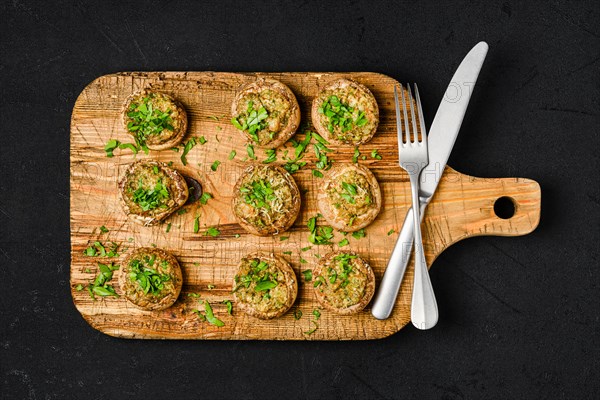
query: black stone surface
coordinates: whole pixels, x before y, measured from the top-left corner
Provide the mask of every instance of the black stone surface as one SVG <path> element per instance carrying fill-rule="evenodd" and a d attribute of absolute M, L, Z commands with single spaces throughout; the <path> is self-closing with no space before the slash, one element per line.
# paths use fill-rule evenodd
<path fill-rule="evenodd" d="M 599 171 L 600 3 L 594 1 L 414 2 L 280 2 L 257 3 L 220 1 L 208 4 L 192 1 L 104 1 L 100 2 L 12 0 L 0 4 L 0 232 L 0 398 L 5 399 L 118 399 L 122 398 L 301 399 L 348 398 L 365 399 L 600 398 L 599 261 Z M 543 209 L 540 227 L 530 236 L 515 238 L 485 237 L 461 242 L 444 253 L 433 265 L 432 278 L 440 306 L 441 320 L 436 328 L 425 333 L 409 327 L 385 340 L 343 343 L 134 341 L 111 338 L 89 327 L 73 306 L 69 290 L 69 122 L 74 101 L 86 84 L 102 74 L 131 70 L 306 71 L 374 71 L 419 84 L 429 125 L 456 66 L 468 50 L 481 39 L 489 43 L 490 51 L 449 164 L 463 173 L 487 177 L 520 176 L 536 179 L 543 189 Z"/>

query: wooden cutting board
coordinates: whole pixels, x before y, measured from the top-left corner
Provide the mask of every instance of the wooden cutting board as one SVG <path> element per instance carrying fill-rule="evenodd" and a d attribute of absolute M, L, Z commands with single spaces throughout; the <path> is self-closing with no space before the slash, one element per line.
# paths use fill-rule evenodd
<path fill-rule="evenodd" d="M 347 235 L 351 245 L 344 247 L 359 252 L 371 263 L 379 283 L 410 202 L 410 188 L 407 175 L 399 168 L 393 96 L 394 79 L 378 73 L 296 73 L 136 72 L 102 76 L 88 85 L 76 100 L 71 123 L 71 211 L 71 290 L 75 306 L 90 325 L 107 334 L 125 338 L 200 339 L 349 340 L 382 338 L 398 331 L 409 322 L 413 264 L 409 265 L 393 314 L 388 320 L 380 321 L 371 316 L 369 307 L 357 315 L 341 316 L 322 310 L 317 329 L 310 335 L 305 333 L 315 327 L 313 310 L 318 309 L 311 282 L 303 283 L 301 271 L 314 268 L 318 258 L 339 246 L 313 246 L 309 251 L 300 251 L 309 245 L 306 221 L 317 214 L 315 194 L 321 180 L 311 175 L 314 153 L 310 147 L 304 159 L 310 164 L 293 176 L 303 192 L 301 213 L 284 241 L 277 237 L 260 238 L 247 234 L 234 220 L 230 208 L 233 185 L 246 163 L 245 139 L 230 123 L 230 105 L 237 88 L 259 76 L 273 77 L 288 85 L 296 95 L 301 106 L 303 122 L 310 122 L 310 103 L 321 87 L 331 80 L 342 77 L 351 78 L 367 86 L 374 93 L 380 108 L 380 125 L 374 139 L 359 148 L 367 158 L 359 161 L 372 170 L 380 183 L 384 197 L 382 210 L 375 222 L 366 229 L 367 236 L 358 240 Z M 443 250 L 459 240 L 478 235 L 519 236 L 533 232 L 540 219 L 541 188 L 535 181 L 521 178 L 485 179 L 464 175 L 448 167 L 425 216 L 423 232 L 429 266 Z M 91 299 L 87 290 L 76 290 L 94 279 L 98 271 L 97 263 L 118 262 L 119 258 L 87 257 L 83 251 L 94 241 L 119 243 L 121 257 L 136 247 L 155 245 L 170 251 L 178 258 L 183 268 L 184 284 L 180 299 L 169 309 L 157 312 L 142 311 L 128 304 L 123 297 Z M 208 204 L 188 206 L 185 214 L 171 216 L 162 226 L 144 227 L 128 220 L 118 204 L 117 181 L 128 164 L 144 157 L 173 163 L 173 167 L 198 180 L 214 197 Z M 189 120 L 188 138 L 204 136 L 207 142 L 192 149 L 187 156 L 187 166 L 182 165 L 181 153 L 170 150 L 135 155 L 129 150 L 115 150 L 113 159 L 106 156 L 104 146 L 109 139 L 132 142 L 122 123 L 121 107 L 128 95 L 145 87 L 170 94 L 181 101 L 187 109 Z M 231 299 L 232 282 L 239 259 L 245 254 L 258 249 L 277 253 L 292 252 L 287 258 L 295 270 L 300 283 L 298 299 L 292 309 L 281 318 L 265 321 L 246 316 L 234 306 L 233 315 L 228 315 L 223 300 Z M 212 304 L 215 313 L 226 325 L 217 327 L 201 321 L 192 310 L 199 308 L 198 299 L 187 294 L 195 292 Z M 516 211 L 511 219 L 501 219 L 494 214 L 494 201 L 505 196 L 513 200 Z M 331 157 L 337 161 L 351 161 L 354 147 L 330 146 L 335 152 Z M 222 232 L 218 237 L 205 236 L 204 232 L 213 225 Z M 194 218 L 200 216 L 200 232 L 193 233 Z M 381 161 L 369 156 L 375 148 L 381 156 Z M 263 150 L 256 150 L 258 161 L 266 159 Z M 210 169 L 215 160 L 222 161 L 216 172 Z M 304 315 L 297 321 L 292 313 L 300 309 Z M 236 159 L 228 161 L 231 150 L 237 150 Z M 335 243 L 345 238 L 336 232 Z M 102 234 L 100 226 L 104 226 L 110 231 Z M 112 281 L 119 294 L 117 279 Z M 279 163 L 283 152 L 278 150 Z"/>

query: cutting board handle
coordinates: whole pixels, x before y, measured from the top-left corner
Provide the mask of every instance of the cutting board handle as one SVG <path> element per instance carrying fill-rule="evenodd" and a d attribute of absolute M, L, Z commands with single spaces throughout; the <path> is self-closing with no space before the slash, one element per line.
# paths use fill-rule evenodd
<path fill-rule="evenodd" d="M 469 237 L 485 235 L 494 236 L 521 236 L 533 232 L 539 223 L 541 208 L 541 190 L 539 184 L 534 180 L 523 178 L 480 178 L 462 174 L 447 166 L 439 189 L 426 212 L 432 217 L 426 219 L 429 242 L 441 250 L 458 241 Z M 512 203 L 514 207 L 514 214 L 507 219 L 507 215 L 498 216 L 495 210 L 496 202 Z M 450 218 L 453 223 L 446 223 Z M 496 211 L 502 208 L 496 206 Z"/>

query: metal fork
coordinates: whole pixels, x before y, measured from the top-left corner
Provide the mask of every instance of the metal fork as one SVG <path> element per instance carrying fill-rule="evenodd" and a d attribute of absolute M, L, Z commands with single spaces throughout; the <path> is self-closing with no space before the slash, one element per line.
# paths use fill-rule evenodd
<path fill-rule="evenodd" d="M 417 329 L 429 329 L 435 326 L 438 320 L 438 313 L 437 304 L 428 272 L 423 245 L 420 225 L 421 221 L 419 197 L 420 175 L 422 171 L 429 163 L 427 138 L 420 98 L 417 85 L 415 83 L 415 102 L 419 113 L 415 117 L 415 111 L 411 100 L 412 96 L 411 87 L 407 83 L 408 95 L 408 102 L 401 87 L 404 127 L 403 131 L 400 115 L 400 108 L 396 86 L 394 88 L 400 166 L 408 172 L 410 180 L 412 195 L 412 206 L 414 218 L 414 228 L 415 266 L 413 290 L 411 306 L 411 321 Z M 412 125 L 412 130 L 410 129 L 407 106 L 410 110 Z M 417 127 L 417 118 L 419 123 L 420 135 Z M 410 248 L 404 250 L 410 252 Z"/>

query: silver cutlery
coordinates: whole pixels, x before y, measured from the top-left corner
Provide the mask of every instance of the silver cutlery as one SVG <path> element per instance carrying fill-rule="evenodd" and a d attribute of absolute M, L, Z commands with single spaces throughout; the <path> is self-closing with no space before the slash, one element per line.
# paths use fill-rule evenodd
<path fill-rule="evenodd" d="M 426 207 L 433 196 L 445 167 L 463 120 L 472 92 L 488 50 L 488 45 L 484 42 L 480 42 L 466 55 L 453 76 L 435 116 L 428 135 L 429 149 L 429 165 L 421 172 L 420 201 L 419 212 L 422 218 Z M 407 212 L 404 222 L 373 303 L 372 314 L 376 319 L 387 319 L 392 313 L 400 286 L 410 258 L 413 240 L 413 213 L 412 208 Z"/>
<path fill-rule="evenodd" d="M 403 130 L 400 115 L 400 107 L 396 85 L 394 89 L 399 154 L 399 164 L 409 175 L 412 197 L 415 265 L 412 301 L 411 306 L 411 322 L 419 329 L 430 329 L 436 325 L 438 318 L 438 309 L 427 267 L 420 226 L 421 222 L 420 209 L 420 174 L 429 163 L 427 137 L 422 108 L 418 88 L 415 83 L 415 106 L 413 106 L 411 87 L 407 83 L 408 99 L 405 99 L 404 90 L 401 89 L 402 97 L 402 105 L 404 125 Z M 410 109 L 410 120 L 412 124 L 412 130 L 409 121 L 407 109 Z M 415 114 L 415 107 L 419 109 Z"/>

